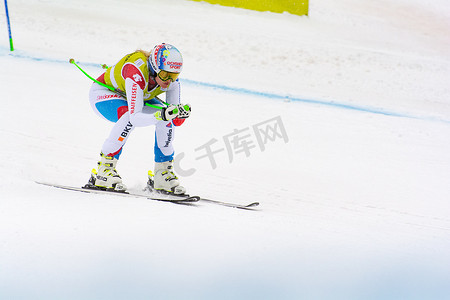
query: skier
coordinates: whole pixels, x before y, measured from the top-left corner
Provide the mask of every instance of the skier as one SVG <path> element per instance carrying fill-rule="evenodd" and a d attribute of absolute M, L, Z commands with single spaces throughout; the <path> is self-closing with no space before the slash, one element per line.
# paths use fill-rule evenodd
<path fill-rule="evenodd" d="M 183 66 L 182 56 L 178 49 L 172 45 L 163 43 L 155 46 L 151 52 L 140 50 L 126 55 L 115 65 L 107 69 L 97 80 L 103 83 L 125 92 L 126 96 L 116 93 L 101 85 L 94 82 L 90 90 L 90 103 L 95 113 L 105 119 L 115 123 L 109 135 L 102 147 L 97 169 L 93 169 L 86 188 L 103 189 L 121 192 L 127 190 L 116 170 L 116 165 L 126 142 L 134 128 L 155 125 L 155 143 L 154 147 L 155 163 L 154 172 L 148 171 L 149 183 L 153 183 L 154 189 L 176 194 L 184 194 L 186 190 L 180 183 L 173 169 L 173 162 L 174 150 L 172 145 L 174 137 L 174 127 L 183 124 L 184 120 L 190 116 L 191 108 L 189 104 L 180 105 L 180 83 L 178 78 Z M 168 106 L 163 105 L 157 96 L 166 92 L 166 102 Z M 154 108 L 157 104 L 161 108 Z"/>

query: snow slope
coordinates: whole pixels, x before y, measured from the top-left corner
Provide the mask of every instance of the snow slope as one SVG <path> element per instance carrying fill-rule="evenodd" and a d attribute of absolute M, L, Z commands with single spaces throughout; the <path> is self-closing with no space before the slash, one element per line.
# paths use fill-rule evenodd
<path fill-rule="evenodd" d="M 86 1 L 19 0 L 8 3 L 16 51 L 10 55 L 6 33 L 0 43 L 0 77 L 2 96 L 0 139 L 0 299 L 449 299 L 450 264 L 450 85 L 450 4 L 447 0 L 311 1 L 309 17 L 257 12 L 181 0 Z M 111 125 L 92 114 L 87 98 L 90 82 L 67 60 L 73 56 L 93 77 L 101 73 L 100 63 L 113 64 L 124 54 L 139 48 L 147 49 L 162 41 L 173 43 L 184 53 L 185 65 L 182 76 L 182 95 L 193 107 L 193 115 L 177 132 L 175 143 L 179 160 L 178 172 L 191 194 L 240 203 L 261 201 L 259 210 L 244 211 L 202 203 L 192 207 L 115 196 L 87 195 L 36 185 L 35 180 L 80 186 L 86 182 Z M 139 191 L 145 184 L 147 170 L 153 166 L 153 128 L 135 129 L 117 167 L 131 191 Z M 283 124 L 285 131 L 265 140 L 264 150 L 258 140 L 258 128 L 273 133 L 266 124 Z M 253 146 L 247 155 L 238 148 L 227 149 L 227 138 L 232 139 L 236 132 Z M 203 156 L 206 145 L 213 141 L 215 167 Z"/>

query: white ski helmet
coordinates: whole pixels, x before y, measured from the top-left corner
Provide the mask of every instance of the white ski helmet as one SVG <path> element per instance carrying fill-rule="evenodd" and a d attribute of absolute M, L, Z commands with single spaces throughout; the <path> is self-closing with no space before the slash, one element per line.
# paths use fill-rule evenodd
<path fill-rule="evenodd" d="M 173 73 L 180 73 L 182 69 L 183 65 L 183 61 L 182 56 L 179 50 L 172 45 L 163 43 L 155 46 L 152 50 L 149 59 L 148 59 L 153 70 L 157 74 L 162 70 Z"/>

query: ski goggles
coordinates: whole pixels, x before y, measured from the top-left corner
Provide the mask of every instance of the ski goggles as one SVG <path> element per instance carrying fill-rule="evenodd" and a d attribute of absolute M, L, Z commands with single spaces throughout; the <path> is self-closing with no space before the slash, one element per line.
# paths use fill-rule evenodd
<path fill-rule="evenodd" d="M 163 81 L 171 80 L 172 82 L 176 81 L 179 75 L 179 73 L 174 73 L 163 70 L 162 70 L 156 75 Z"/>

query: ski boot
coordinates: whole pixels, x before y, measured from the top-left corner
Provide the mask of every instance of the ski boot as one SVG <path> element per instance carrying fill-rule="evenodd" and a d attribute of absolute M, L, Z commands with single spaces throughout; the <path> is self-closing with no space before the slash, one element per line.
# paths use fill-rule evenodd
<path fill-rule="evenodd" d="M 150 191 L 157 190 L 155 191 L 167 194 L 183 195 L 186 193 L 186 189 L 180 185 L 178 178 L 173 171 L 173 161 L 174 160 L 160 163 L 155 163 L 155 172 L 148 171 L 148 182 L 147 184 Z"/>
<path fill-rule="evenodd" d="M 95 189 L 106 190 L 117 192 L 126 192 L 126 186 L 122 182 L 122 180 L 115 168 L 118 160 L 114 157 L 105 155 L 101 152 L 101 159 L 98 163 L 98 170 L 94 169 L 91 172 L 91 176 L 88 182 L 85 186 L 85 188 Z"/>

